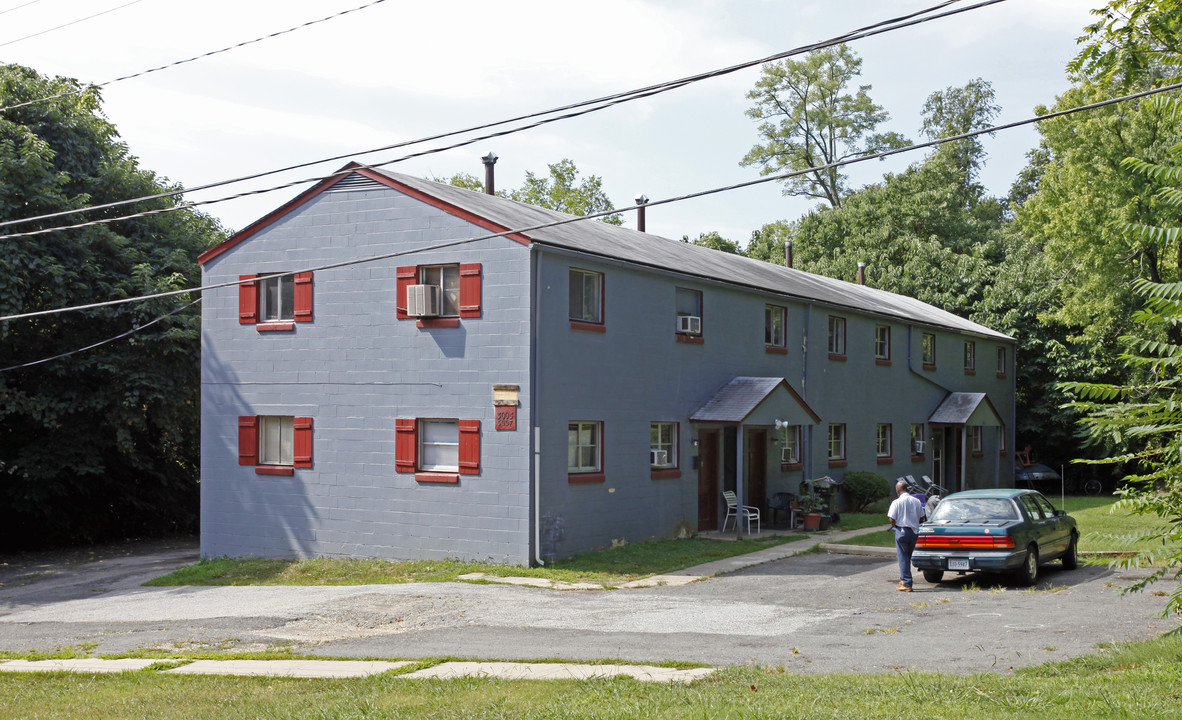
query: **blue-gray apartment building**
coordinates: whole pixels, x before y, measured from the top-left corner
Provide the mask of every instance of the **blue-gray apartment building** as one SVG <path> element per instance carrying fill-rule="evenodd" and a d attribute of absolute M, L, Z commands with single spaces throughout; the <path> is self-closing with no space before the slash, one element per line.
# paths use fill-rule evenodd
<path fill-rule="evenodd" d="M 926 473 L 953 490 L 1012 484 L 1014 349 L 1013 338 L 910 298 L 595 221 L 567 222 L 573 216 L 485 194 L 352 164 L 203 255 L 202 382 L 201 552 L 205 556 L 452 558 L 525 564 L 631 541 L 718 529 L 727 510 L 721 492 L 735 489 L 744 503 L 763 507 L 776 492 L 796 492 L 802 479 L 868 469 L 892 478 Z"/>

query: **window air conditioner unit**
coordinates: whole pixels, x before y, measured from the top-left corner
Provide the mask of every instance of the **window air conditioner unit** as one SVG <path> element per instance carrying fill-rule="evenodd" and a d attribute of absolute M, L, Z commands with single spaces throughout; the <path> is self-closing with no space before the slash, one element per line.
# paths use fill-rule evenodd
<path fill-rule="evenodd" d="M 921 454 L 924 452 L 925 442 L 924 440 L 915 440 L 913 442 L 914 454 Z"/>
<path fill-rule="evenodd" d="M 781 464 L 790 464 L 796 462 L 793 449 L 785 447 L 786 448 L 781 448 Z"/>
<path fill-rule="evenodd" d="M 697 316 L 691 316 L 683 315 L 677 317 L 677 332 L 696 335 L 701 335 L 701 318 Z"/>
<path fill-rule="evenodd" d="M 428 317 L 440 315 L 440 288 L 435 285 L 409 285 L 407 289 L 407 315 L 414 317 Z"/>
<path fill-rule="evenodd" d="M 666 450 L 650 449 L 650 465 L 654 466 L 667 465 L 668 463 L 668 451 Z"/>

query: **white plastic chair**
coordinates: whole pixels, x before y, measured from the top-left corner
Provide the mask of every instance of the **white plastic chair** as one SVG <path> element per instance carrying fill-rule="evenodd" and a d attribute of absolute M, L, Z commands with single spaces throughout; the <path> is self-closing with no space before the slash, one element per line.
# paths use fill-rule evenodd
<path fill-rule="evenodd" d="M 760 514 L 757 507 L 746 505 L 739 506 L 737 500 L 737 494 L 733 491 L 723 491 L 723 495 L 727 503 L 728 508 L 726 518 L 725 516 L 722 531 L 725 532 L 727 528 L 727 524 L 731 518 L 735 518 L 737 523 L 740 510 L 747 523 L 747 532 L 751 535 L 751 521 L 754 520 L 756 525 L 756 533 L 760 532 Z"/>

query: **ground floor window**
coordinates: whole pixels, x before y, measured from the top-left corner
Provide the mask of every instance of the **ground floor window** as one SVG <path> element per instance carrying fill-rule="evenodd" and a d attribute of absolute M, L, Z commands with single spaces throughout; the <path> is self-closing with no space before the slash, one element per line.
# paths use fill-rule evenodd
<path fill-rule="evenodd" d="M 655 469 L 667 469 L 677 467 L 678 424 L 671 422 L 653 422 L 650 426 L 650 468 Z"/>
<path fill-rule="evenodd" d="M 596 473 L 602 471 L 602 423 L 596 422 L 569 422 L 568 427 L 568 473 Z"/>
<path fill-rule="evenodd" d="M 828 434 L 828 459 L 831 461 L 837 461 L 844 460 L 846 455 L 845 440 L 845 432 L 846 428 L 845 424 L 834 423 L 829 425 Z"/>

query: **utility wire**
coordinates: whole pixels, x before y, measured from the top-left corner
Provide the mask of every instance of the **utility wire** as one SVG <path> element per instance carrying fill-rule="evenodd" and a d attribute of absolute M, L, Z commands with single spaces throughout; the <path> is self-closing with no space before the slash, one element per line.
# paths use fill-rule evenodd
<path fill-rule="evenodd" d="M 0 11 L 0 15 L 2 15 L 39 2 L 41 0 L 30 0 L 30 1 L 10 8 L 6 10 Z"/>
<path fill-rule="evenodd" d="M 507 131 L 487 135 L 432 151 L 426 151 L 378 164 L 382 166 L 434 152 L 441 152 L 465 145 L 597 111 L 619 104 L 669 91 L 697 82 L 725 75 L 755 66 L 851 41 L 865 38 L 1000 3 L 1007 0 L 987 0 L 927 17 L 923 16 L 962 0 L 946 0 L 937 5 L 849 32 L 831 39 L 799 47 L 763 58 L 674 80 L 499 121 L 362 151 L 330 157 L 208 184 L 99 205 L 71 209 L 32 217 L 0 222 L 1 227 L 54 218 L 77 213 L 111 208 L 129 204 L 206 190 L 330 162 L 423 143 L 537 118 L 544 118 L 534 123 Z M 147 214 L 190 208 L 198 204 L 211 204 L 321 181 L 325 176 L 291 182 L 275 187 L 237 194 L 199 203 L 187 203 L 165 210 L 152 211 Z M 71 229 L 136 217 L 139 213 L 92 222 L 1 236 L 0 239 L 41 234 L 59 229 Z M 583 111 L 550 118 L 544 116 L 595 106 Z"/>
<path fill-rule="evenodd" d="M 0 43 L 0 47 L 4 47 L 28 39 L 35 37 L 98 17 L 141 2 L 143 0 L 130 0 L 132 1 L 119 6 L 82 18 L 13 40 L 4 43 Z"/>
<path fill-rule="evenodd" d="M 59 359 L 90 350 L 129 336 L 179 313 L 188 308 L 200 302 L 201 297 L 166 314 L 141 325 L 135 327 L 123 333 L 87 346 L 53 356 L 34 361 L 8 367 L 0 368 L 0 373 L 29 367 Z"/>
<path fill-rule="evenodd" d="M 1181 82 L 1166 86 L 978 130 L 833 162 L 827 164 L 663 199 L 649 201 L 645 207 L 669 204 L 732 191 L 775 181 L 783 180 L 811 173 L 885 158 L 896 155 L 1024 126 L 1124 102 L 1182 89 Z M 319 272 L 468 244 L 485 240 L 560 226 L 638 209 L 638 204 L 585 215 L 463 239 L 446 241 L 432 245 L 281 273 L 273 273 L 264 277 L 283 277 L 303 272 Z M 143 296 L 19 314 L 0 316 L 0 322 L 68 312 L 98 308 L 233 286 L 254 280 L 238 280 Z"/>
<path fill-rule="evenodd" d="M 309 21 L 293 27 L 240 43 L 192 57 L 132 74 L 119 77 L 101 83 L 91 84 L 76 90 L 5 106 L 0 107 L 0 112 L 29 105 L 79 94 L 95 89 L 101 88 L 119 81 L 127 80 L 195 61 L 280 36 L 380 4 L 387 0 L 374 0 L 366 4 L 315 20 Z"/>

